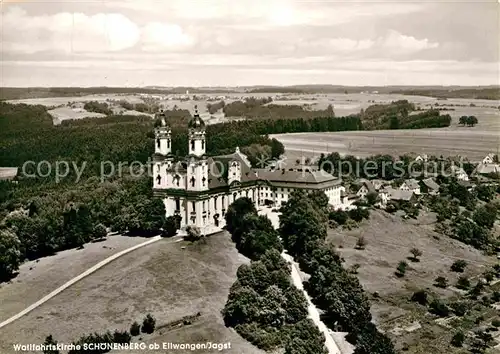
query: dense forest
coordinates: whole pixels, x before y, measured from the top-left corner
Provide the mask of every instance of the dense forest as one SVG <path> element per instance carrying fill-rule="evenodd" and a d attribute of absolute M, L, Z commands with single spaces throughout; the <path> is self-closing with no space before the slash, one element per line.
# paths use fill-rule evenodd
<path fill-rule="evenodd" d="M 317 117 L 334 117 L 335 115 L 332 105 L 329 105 L 325 110 L 309 110 L 306 106 L 292 105 L 284 105 L 272 104 L 272 97 L 264 98 L 247 97 L 244 101 L 235 101 L 224 105 L 223 110 L 226 117 L 244 117 L 248 119 L 293 119 L 300 118 L 311 119 Z"/>
<path fill-rule="evenodd" d="M 415 105 L 405 100 L 400 100 L 386 104 L 378 104 L 370 106 L 366 110 L 362 110 L 360 114 L 361 122 L 365 130 L 382 129 L 409 129 L 432 128 L 445 127 L 451 124 L 451 115 L 440 115 L 440 111 L 432 109 L 427 111 L 411 114 L 410 113 L 415 111 Z"/>

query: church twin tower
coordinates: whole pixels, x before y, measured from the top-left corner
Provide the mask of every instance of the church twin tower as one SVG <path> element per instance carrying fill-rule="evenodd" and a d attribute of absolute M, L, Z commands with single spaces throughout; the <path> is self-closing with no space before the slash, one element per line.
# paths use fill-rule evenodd
<path fill-rule="evenodd" d="M 160 111 L 161 125 L 155 129 L 155 149 L 153 173 L 155 189 L 175 189 L 191 191 L 199 191 L 208 190 L 208 166 L 206 152 L 206 137 L 205 124 L 199 115 L 195 105 L 195 112 L 194 117 L 188 122 L 188 161 L 184 163 L 174 163 L 174 156 L 172 152 L 172 136 L 170 127 L 166 123 L 164 113 Z"/>

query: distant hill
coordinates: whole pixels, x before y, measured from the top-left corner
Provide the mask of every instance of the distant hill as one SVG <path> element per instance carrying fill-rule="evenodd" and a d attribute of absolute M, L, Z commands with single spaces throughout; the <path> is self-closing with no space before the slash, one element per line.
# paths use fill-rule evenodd
<path fill-rule="evenodd" d="M 154 94 L 185 94 L 187 90 L 191 94 L 236 93 L 293 93 L 297 94 L 336 93 L 346 93 L 377 92 L 383 94 L 397 94 L 427 96 L 441 98 L 499 99 L 500 99 L 500 86 L 479 86 L 475 87 L 457 86 L 353 86 L 331 85 L 292 85 L 288 86 L 257 85 L 253 86 L 231 87 L 183 87 L 152 86 L 140 87 L 28 87 L 24 88 L 14 87 L 0 87 L 0 100 L 26 99 L 33 98 L 80 96 L 96 94 L 135 94 L 139 93 Z"/>

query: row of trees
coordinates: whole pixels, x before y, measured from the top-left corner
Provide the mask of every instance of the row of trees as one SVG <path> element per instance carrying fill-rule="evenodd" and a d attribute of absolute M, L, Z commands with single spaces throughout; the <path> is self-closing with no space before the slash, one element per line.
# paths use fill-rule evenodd
<path fill-rule="evenodd" d="M 394 348 L 391 342 L 385 335 L 381 334 L 371 322 L 370 306 L 367 298 L 357 278 L 343 268 L 341 259 L 332 247 L 325 242 L 327 231 L 328 209 L 328 200 L 325 194 L 320 192 L 307 193 L 300 191 L 292 192 L 290 199 L 281 209 L 280 224 L 280 233 L 286 250 L 298 260 L 303 270 L 311 275 L 305 287 L 315 303 L 324 313 L 324 323 L 333 330 L 340 330 L 349 332 L 348 338 L 356 347 L 355 354 L 387 354 L 394 353 Z"/>
<path fill-rule="evenodd" d="M 81 349 L 73 349 L 68 352 L 68 354 L 81 354 L 86 353 L 103 354 L 112 350 L 110 349 L 102 347 L 84 350 L 84 345 L 91 345 L 95 346 L 107 344 L 108 345 L 115 344 L 127 344 L 131 342 L 133 336 L 137 336 L 141 333 L 150 334 L 154 332 L 156 320 L 151 314 L 147 314 L 143 320 L 142 327 L 138 322 L 134 322 L 131 326 L 129 331 L 123 331 L 115 330 L 113 333 L 109 331 L 102 333 L 97 332 L 80 337 L 79 339 L 72 343 L 75 346 L 79 345 Z M 52 335 L 48 335 L 43 344 L 48 348 L 43 351 L 44 354 L 60 354 L 60 350 L 51 349 L 59 343 L 54 339 Z"/>
<path fill-rule="evenodd" d="M 91 101 L 84 103 L 84 109 L 90 112 L 100 113 L 102 114 L 109 115 L 113 114 L 113 111 L 111 110 L 106 102 Z"/>
<path fill-rule="evenodd" d="M 468 126 L 472 126 L 472 127 L 477 124 L 478 124 L 478 120 L 477 117 L 473 116 L 461 116 L 459 119 L 459 124 L 463 126 L 467 125 Z"/>
<path fill-rule="evenodd" d="M 278 234 L 267 217 L 258 215 L 253 202 L 247 198 L 240 198 L 229 207 L 226 215 L 227 229 L 231 234 L 238 250 L 252 260 L 250 264 L 240 266 L 237 272 L 237 280 L 231 288 L 226 305 L 222 313 L 226 325 L 234 328 L 243 337 L 261 349 L 270 350 L 284 346 L 286 354 L 316 354 L 327 353 L 324 344 L 325 338 L 311 320 L 307 318 L 307 302 L 302 292 L 291 283 L 291 270 L 289 264 L 281 257 L 282 247 Z"/>

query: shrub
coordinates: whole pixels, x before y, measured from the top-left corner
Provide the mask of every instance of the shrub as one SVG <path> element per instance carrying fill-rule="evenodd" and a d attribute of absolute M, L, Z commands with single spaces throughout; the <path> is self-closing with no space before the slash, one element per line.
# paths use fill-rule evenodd
<path fill-rule="evenodd" d="M 141 332 L 144 333 L 150 334 L 154 332 L 156 321 L 154 317 L 150 314 L 149 314 L 144 318 L 143 323 L 141 328 Z"/>
<path fill-rule="evenodd" d="M 132 336 L 136 336 L 140 334 L 140 330 L 141 328 L 140 324 L 136 321 L 131 325 L 130 329 L 130 333 Z"/>
<path fill-rule="evenodd" d="M 43 344 L 43 345 L 47 346 L 52 345 L 56 345 L 58 344 L 50 334 L 49 336 L 47 336 Z M 55 350 L 49 349 L 44 349 L 43 352 L 43 354 L 60 354 L 60 351 L 56 349 Z"/>
<path fill-rule="evenodd" d="M 499 328 L 500 326 L 500 319 L 494 319 L 493 321 L 492 319 L 491 325 L 494 327 Z"/>
<path fill-rule="evenodd" d="M 464 302 L 458 302 L 458 301 L 450 304 L 450 306 L 455 315 L 460 316 L 464 316 L 467 312 L 469 310 L 469 306 Z"/>
<path fill-rule="evenodd" d="M 499 302 L 500 300 L 500 292 L 498 291 L 494 291 L 491 296 L 492 301 L 495 302 Z"/>
<path fill-rule="evenodd" d="M 455 347 L 462 347 L 464 343 L 465 339 L 465 334 L 461 331 L 457 331 L 453 336 L 451 340 L 451 345 L 453 345 Z"/>
<path fill-rule="evenodd" d="M 130 343 L 132 336 L 126 331 L 120 332 L 122 331 L 115 330 L 115 331 L 113 334 L 113 342 L 116 343 L 122 343 L 122 344 L 126 343 Z"/>
<path fill-rule="evenodd" d="M 484 285 L 482 281 L 480 279 L 470 291 L 469 293 L 473 298 L 477 299 L 477 297 L 481 294 L 484 289 Z"/>
<path fill-rule="evenodd" d="M 415 262 L 419 262 L 419 258 L 422 254 L 422 251 L 417 248 L 412 248 L 410 251 L 410 252 L 412 255 L 411 260 Z"/>
<path fill-rule="evenodd" d="M 441 302 L 442 301 L 435 299 L 437 300 L 432 301 L 429 306 L 429 311 L 434 314 L 440 317 L 445 317 L 449 315 L 450 311 L 450 310 L 447 305 Z"/>
<path fill-rule="evenodd" d="M 399 263 L 395 273 L 397 277 L 404 277 L 407 269 L 408 263 L 404 261 L 403 261 L 399 262 Z"/>
<path fill-rule="evenodd" d="M 348 212 L 346 212 L 342 210 L 338 210 L 334 211 L 331 211 L 329 214 L 329 220 L 334 221 L 338 224 L 341 225 L 342 225 L 346 223 L 349 217 L 347 213 Z"/>
<path fill-rule="evenodd" d="M 105 237 L 107 234 L 107 230 L 105 226 L 103 224 L 99 223 L 94 226 L 92 233 L 93 238 L 98 239 Z"/>
<path fill-rule="evenodd" d="M 458 272 L 463 273 L 465 269 L 468 264 L 465 260 L 457 260 L 455 261 L 454 261 L 450 268 L 452 272 Z"/>
<path fill-rule="evenodd" d="M 353 265 L 348 269 L 349 273 L 354 274 L 358 274 L 358 271 L 360 267 L 360 264 L 355 264 Z"/>
<path fill-rule="evenodd" d="M 168 216 L 165 220 L 162 229 L 163 229 L 162 234 L 163 237 L 171 237 L 176 235 L 177 231 L 180 227 L 180 216 Z"/>
<path fill-rule="evenodd" d="M 457 281 L 456 287 L 463 290 L 468 290 L 470 286 L 470 282 L 467 276 L 461 276 Z"/>
<path fill-rule="evenodd" d="M 200 228 L 196 226 L 192 225 L 188 225 L 186 228 L 187 236 L 185 236 L 185 239 L 189 241 L 193 241 L 193 242 L 201 239 L 202 238 L 202 234 Z"/>
<path fill-rule="evenodd" d="M 428 302 L 428 295 L 426 291 L 424 290 L 419 290 L 414 293 L 411 298 L 411 301 L 416 302 L 422 305 L 426 306 Z"/>
<path fill-rule="evenodd" d="M 441 288 L 446 288 L 448 285 L 447 279 L 444 277 L 440 276 L 435 279 L 435 286 Z"/>
<path fill-rule="evenodd" d="M 366 246 L 367 243 L 364 237 L 362 236 L 360 236 L 357 240 L 355 248 L 359 250 L 364 250 Z"/>
<path fill-rule="evenodd" d="M 348 213 L 350 218 L 357 222 L 361 222 L 364 219 L 369 219 L 369 210 L 362 207 L 358 207 L 354 209 L 351 209 Z"/>

